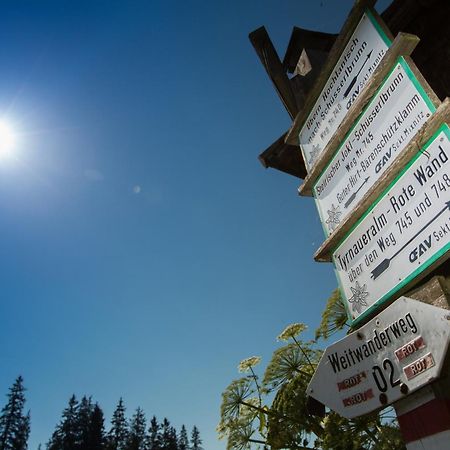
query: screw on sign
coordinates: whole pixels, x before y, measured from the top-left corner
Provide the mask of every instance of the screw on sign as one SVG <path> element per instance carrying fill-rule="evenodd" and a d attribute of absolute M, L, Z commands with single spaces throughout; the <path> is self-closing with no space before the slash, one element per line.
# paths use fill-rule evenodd
<path fill-rule="evenodd" d="M 401 399 L 439 377 L 447 351 L 450 338 L 450 322 L 448 318 L 448 311 L 402 296 L 377 316 L 359 329 L 327 348 L 307 389 L 309 395 L 343 416 L 349 418 L 354 418 L 380 409 Z"/>

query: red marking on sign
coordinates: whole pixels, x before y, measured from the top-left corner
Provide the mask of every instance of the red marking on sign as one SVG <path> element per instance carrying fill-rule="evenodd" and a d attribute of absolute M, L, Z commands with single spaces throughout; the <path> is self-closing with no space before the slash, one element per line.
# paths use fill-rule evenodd
<path fill-rule="evenodd" d="M 409 365 L 403 368 L 403 370 L 408 380 L 413 378 L 424 372 L 435 365 L 433 357 L 431 353 L 427 353 L 424 357 L 418 359 Z"/>
<path fill-rule="evenodd" d="M 340 382 L 337 383 L 338 390 L 340 391 L 348 389 L 358 385 L 359 384 L 367 379 L 367 374 L 364 370 L 363 372 L 358 373 L 355 375 L 345 379 Z"/>
<path fill-rule="evenodd" d="M 366 390 L 366 391 L 358 393 L 346 398 L 342 399 L 345 408 L 346 407 L 353 406 L 367 401 L 373 398 L 374 396 L 372 389 L 371 389 Z"/>
<path fill-rule="evenodd" d="M 417 351 L 426 347 L 426 345 L 421 335 L 413 340 L 409 342 L 400 348 L 395 351 L 395 354 L 398 360 L 400 361 L 404 359 Z"/>

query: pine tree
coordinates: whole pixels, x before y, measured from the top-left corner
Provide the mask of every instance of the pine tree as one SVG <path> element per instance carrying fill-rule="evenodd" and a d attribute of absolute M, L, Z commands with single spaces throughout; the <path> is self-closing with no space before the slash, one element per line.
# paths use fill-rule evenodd
<path fill-rule="evenodd" d="M 108 434 L 107 439 L 107 446 L 108 450 L 125 450 L 126 448 L 128 436 L 128 423 L 124 413 L 126 409 L 123 402 L 121 397 L 113 414 L 111 422 L 111 428 Z"/>
<path fill-rule="evenodd" d="M 162 450 L 178 450 L 176 432 L 175 428 L 171 426 L 169 420 L 165 417 L 162 424 L 161 445 Z"/>
<path fill-rule="evenodd" d="M 145 415 L 142 409 L 138 407 L 130 422 L 130 426 L 127 445 L 126 450 L 145 450 L 146 444 L 146 422 Z"/>
<path fill-rule="evenodd" d="M 202 446 L 201 448 L 202 441 L 200 437 L 200 433 L 197 427 L 194 424 L 191 435 L 191 444 L 190 449 L 193 450 L 203 450 Z"/>
<path fill-rule="evenodd" d="M 166 450 L 178 450 L 178 442 L 176 429 L 172 426 L 169 429 L 168 440 L 168 444 L 166 448 Z"/>
<path fill-rule="evenodd" d="M 96 403 L 91 413 L 89 426 L 86 444 L 88 450 L 102 450 L 104 447 L 104 419 L 103 412 L 97 403 Z"/>
<path fill-rule="evenodd" d="M 26 450 L 30 427 L 30 414 L 24 415 L 23 411 L 25 403 L 25 397 L 24 393 L 25 389 L 23 385 L 23 378 L 19 376 L 11 388 L 8 396 L 8 402 L 1 411 L 0 420 L 0 450 Z"/>
<path fill-rule="evenodd" d="M 13 450 L 26 450 L 28 446 L 28 440 L 30 432 L 30 424 L 31 420 L 30 416 L 30 412 L 28 411 L 27 415 L 22 417 L 20 420 L 18 430 L 13 440 Z"/>
<path fill-rule="evenodd" d="M 57 426 L 47 446 L 47 450 L 77 450 L 76 445 L 77 445 L 78 429 L 78 402 L 75 395 L 72 395 L 67 406 L 63 412 L 61 421 Z"/>
<path fill-rule="evenodd" d="M 178 439 L 178 450 L 189 450 L 189 441 L 187 431 L 185 425 L 182 425 L 180 433 Z"/>
<path fill-rule="evenodd" d="M 158 419 L 154 416 L 153 416 L 150 422 L 148 433 L 147 442 L 147 449 L 150 450 L 161 450 L 161 440 L 160 429 L 161 427 L 157 420 Z"/>
<path fill-rule="evenodd" d="M 84 395 L 79 404 L 77 412 L 76 423 L 76 443 L 75 445 L 77 450 L 89 450 L 88 442 L 90 429 L 91 420 L 91 416 L 93 412 L 93 408 L 92 401 L 91 397 L 88 398 Z"/>

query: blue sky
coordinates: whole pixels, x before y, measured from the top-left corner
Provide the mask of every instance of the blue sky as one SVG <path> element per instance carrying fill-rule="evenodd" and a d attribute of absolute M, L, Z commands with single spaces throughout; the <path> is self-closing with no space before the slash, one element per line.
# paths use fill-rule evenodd
<path fill-rule="evenodd" d="M 324 237 L 313 201 L 296 196 L 299 180 L 276 171 L 263 169 L 256 157 L 289 127 L 290 121 L 249 42 L 248 33 L 265 24 L 280 54 L 284 54 L 293 26 L 337 33 L 353 3 L 349 1 L 138 1 L 1 1 L 0 5 L 0 116 L 13 124 L 18 137 L 13 156 L 0 160 L 1 298 L 0 402 L 17 375 L 24 375 L 32 421 L 30 450 L 47 441 L 70 395 L 90 395 L 102 405 L 108 421 L 119 397 L 123 397 L 130 416 L 137 405 L 158 418 L 168 417 L 176 427 L 198 425 L 207 450 L 224 449 L 216 437 L 221 392 L 235 376 L 240 359 L 260 354 L 266 363 L 276 346 L 275 338 L 288 323 L 303 321 L 314 331 L 326 300 L 336 283 L 331 265 L 314 263 L 312 256 Z"/>

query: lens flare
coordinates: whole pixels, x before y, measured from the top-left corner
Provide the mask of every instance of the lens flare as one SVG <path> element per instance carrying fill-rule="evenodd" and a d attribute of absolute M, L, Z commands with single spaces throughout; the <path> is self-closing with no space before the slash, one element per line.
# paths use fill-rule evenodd
<path fill-rule="evenodd" d="M 4 158 L 9 156 L 12 154 L 16 140 L 13 128 L 10 124 L 4 121 L 0 121 L 0 158 Z"/>

